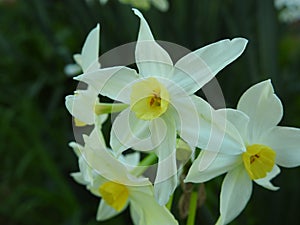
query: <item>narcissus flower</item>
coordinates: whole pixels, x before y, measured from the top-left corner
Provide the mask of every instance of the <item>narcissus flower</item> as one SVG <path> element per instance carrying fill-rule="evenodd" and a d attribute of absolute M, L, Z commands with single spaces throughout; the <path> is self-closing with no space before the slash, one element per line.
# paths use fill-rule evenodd
<path fill-rule="evenodd" d="M 87 89 L 81 90 L 76 90 L 73 95 L 68 95 L 65 99 L 65 103 L 66 107 L 70 113 L 74 118 L 75 125 L 77 126 L 94 125 L 92 124 L 101 125 L 107 118 L 107 113 L 114 112 L 122 110 L 128 106 L 121 104 L 113 104 L 103 103 L 99 102 L 98 91 L 94 89 L 90 84 Z M 86 73 L 94 71 L 100 68 L 99 57 L 99 53 L 100 25 L 98 24 L 88 35 L 86 39 L 82 49 L 81 54 L 75 54 L 74 59 L 83 72 Z"/>
<path fill-rule="evenodd" d="M 220 216 L 217 225 L 226 224 L 233 220 L 243 210 L 250 198 L 252 191 L 252 180 L 259 185 L 271 190 L 279 189 L 269 181 L 281 172 L 278 166 L 287 167 L 295 167 L 300 165 L 300 129 L 289 127 L 285 127 L 277 126 L 283 115 L 283 109 L 280 99 L 275 95 L 270 79 L 257 84 L 248 89 L 242 96 L 238 103 L 237 110 L 231 109 L 222 109 L 226 114 L 229 121 L 234 125 L 239 133 L 235 140 L 239 141 L 243 148 L 235 148 L 232 144 L 232 148 L 228 150 L 230 154 L 214 152 L 214 149 L 203 150 L 198 157 L 193 163 L 187 176 L 185 182 L 189 182 L 200 183 L 205 182 L 221 174 L 227 172 L 223 182 L 220 198 Z"/>
<path fill-rule="evenodd" d="M 85 145 L 84 147 L 73 142 L 70 145 L 74 150 L 79 159 L 79 164 L 80 172 L 74 173 L 72 175 L 76 181 L 86 186 L 93 194 L 102 198 L 97 213 L 97 220 L 101 221 L 109 219 L 123 211 L 129 205 L 132 219 L 135 225 L 141 225 L 139 224 L 150 225 L 162 224 L 171 225 L 177 225 L 178 223 L 168 209 L 164 206 L 160 206 L 154 198 L 153 187 L 151 183 L 148 179 L 141 177 L 138 178 L 132 175 L 130 172 L 139 161 L 139 157 L 136 157 L 136 152 L 134 157 L 127 157 L 121 160 L 116 158 L 113 152 L 108 149 L 106 149 L 104 144 L 99 137 L 95 129 L 90 136 L 84 136 Z"/>
<path fill-rule="evenodd" d="M 91 125 L 95 123 L 95 104 L 99 103 L 98 96 L 98 92 L 90 86 L 85 90 L 79 90 L 75 91 L 74 95 L 67 95 L 65 101 L 66 107 L 70 113 L 74 117 L 74 121 L 76 126 L 80 126 Z M 88 35 L 82 48 L 81 54 L 75 54 L 74 59 L 83 72 L 93 71 L 100 68 L 100 65 L 98 61 L 99 55 L 99 39 L 100 25 L 98 24 Z M 101 120 L 105 120 L 104 116 Z"/>
<path fill-rule="evenodd" d="M 199 49 L 186 55 L 177 61 L 174 65 L 169 55 L 154 39 L 150 29 L 144 17 L 138 10 L 134 9 L 134 13 L 140 18 L 140 27 L 135 52 L 135 58 L 139 73 L 127 67 L 119 66 L 100 69 L 94 72 L 85 73 L 75 79 L 86 82 L 103 95 L 129 106 L 116 117 L 112 127 L 110 146 L 119 154 L 129 148 L 144 151 L 154 151 L 159 159 L 157 174 L 155 182 L 155 195 L 158 201 L 162 205 L 166 204 L 170 195 L 175 189 L 177 184 L 176 151 L 176 138 L 178 134 L 192 148 L 199 143 L 199 133 L 201 121 L 206 124 L 206 119 L 199 116 L 199 110 L 208 111 L 212 110 L 209 104 L 202 104 L 203 100 L 193 94 L 208 82 L 222 69 L 241 55 L 248 41 L 242 38 L 230 40 L 223 40 Z M 199 101 L 205 108 L 196 108 Z M 207 133 L 211 132 L 209 126 Z"/>

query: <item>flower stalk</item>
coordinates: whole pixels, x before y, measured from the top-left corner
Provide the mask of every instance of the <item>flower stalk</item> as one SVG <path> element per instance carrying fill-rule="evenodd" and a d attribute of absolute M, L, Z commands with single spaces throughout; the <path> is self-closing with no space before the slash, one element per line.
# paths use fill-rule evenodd
<path fill-rule="evenodd" d="M 157 156 L 153 153 L 151 153 L 143 159 L 138 165 L 136 168 L 131 171 L 131 174 L 137 177 L 141 176 L 149 167 L 149 166 L 154 164 L 157 160 Z"/>
<path fill-rule="evenodd" d="M 192 192 L 191 192 L 189 208 L 189 212 L 187 221 L 186 225 L 193 225 L 195 224 L 195 220 L 197 208 L 198 192 L 196 189 L 197 185 L 195 185 Z"/>

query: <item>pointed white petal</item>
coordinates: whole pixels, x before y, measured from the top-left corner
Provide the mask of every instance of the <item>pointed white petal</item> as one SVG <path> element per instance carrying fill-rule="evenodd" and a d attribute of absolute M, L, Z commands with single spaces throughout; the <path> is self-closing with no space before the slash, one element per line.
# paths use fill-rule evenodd
<path fill-rule="evenodd" d="M 110 143 L 110 145 L 114 151 L 118 154 L 122 153 L 126 149 L 134 147 L 140 147 L 141 150 L 148 151 L 152 149 L 152 142 L 150 136 L 149 121 L 141 120 L 136 117 L 128 108 L 121 112 L 115 119 L 112 125 Z"/>
<path fill-rule="evenodd" d="M 136 63 L 138 67 L 140 75 L 144 77 L 155 76 L 167 76 L 170 72 L 172 68 L 173 64 L 171 59 L 169 55 L 154 39 L 148 24 L 141 13 L 137 9 L 133 9 L 134 13 L 140 18 L 140 28 L 137 41 L 135 53 Z"/>
<path fill-rule="evenodd" d="M 105 139 L 102 132 L 102 124 L 107 120 L 108 116 L 108 114 L 105 114 L 101 115 L 95 115 L 95 128 L 93 129 L 97 129 L 99 131 L 98 133 L 101 144 L 102 142 L 104 147 L 105 145 L 106 147 Z"/>
<path fill-rule="evenodd" d="M 243 165 L 241 165 L 233 170 L 228 172 L 228 174 L 226 175 L 222 184 L 220 199 L 220 214 L 219 224 L 227 224 L 237 217 L 245 207 L 250 198 L 252 191 L 252 182 L 247 173 Z"/>
<path fill-rule="evenodd" d="M 178 225 L 178 223 L 168 209 L 164 206 L 160 206 L 156 201 L 153 195 L 153 190 L 152 186 L 147 186 L 141 187 L 130 187 L 130 208 L 131 216 L 135 225 L 155 225 L 159 224 L 168 225 Z"/>
<path fill-rule="evenodd" d="M 96 217 L 97 221 L 102 221 L 107 220 L 121 213 L 127 208 L 128 204 L 128 202 L 125 206 L 121 211 L 117 211 L 113 208 L 108 205 L 104 200 L 101 200 L 97 211 L 97 215 Z"/>
<path fill-rule="evenodd" d="M 69 147 L 71 147 L 75 153 L 77 157 L 80 157 L 81 156 L 82 148 L 84 147 L 79 144 L 75 142 L 71 142 L 67 145 L 69 145 Z"/>
<path fill-rule="evenodd" d="M 100 26 L 101 25 L 97 24 L 96 28 L 93 29 L 88 35 L 84 44 L 81 54 L 81 66 L 84 72 L 87 72 L 95 70 L 101 67 L 98 61 L 99 53 L 99 36 Z"/>
<path fill-rule="evenodd" d="M 112 67 L 100 69 L 95 71 L 78 76 L 73 79 L 85 82 L 91 86 L 95 89 L 99 91 L 100 94 L 108 97 L 114 100 L 130 104 L 130 97 L 131 87 L 132 83 L 138 79 L 138 75 L 135 70 L 122 66 L 115 66 L 117 67 Z"/>
<path fill-rule="evenodd" d="M 83 185 L 87 185 L 89 183 L 87 182 L 86 181 L 83 177 L 83 176 L 81 172 L 74 172 L 76 173 L 72 173 L 70 174 L 76 182 Z"/>
<path fill-rule="evenodd" d="M 82 64 L 82 58 L 81 54 L 74 54 L 73 57 L 74 61 L 79 65 L 81 66 Z"/>
<path fill-rule="evenodd" d="M 291 167 L 295 167 L 300 165 L 300 129 L 296 128 L 288 127 L 281 127 L 279 126 L 274 128 L 269 132 L 262 138 L 262 143 L 272 148 L 276 153 L 276 164 L 280 165 L 281 166 L 291 168 Z"/>
<path fill-rule="evenodd" d="M 190 53 L 179 60 L 175 65 L 175 69 L 173 72 L 171 79 L 185 90 L 190 94 L 194 93 L 201 88 L 207 83 L 221 70 L 241 55 L 245 48 L 247 43 L 247 40 L 243 38 L 236 38 L 232 40 L 223 40 L 206 46 Z"/>
<path fill-rule="evenodd" d="M 249 133 L 249 141 L 252 143 L 259 141 L 261 136 L 267 132 L 270 129 L 277 125 L 280 121 L 282 117 L 283 113 L 283 108 L 280 100 L 275 94 L 270 80 L 267 80 L 254 85 L 251 87 L 244 93 L 240 99 L 238 104 L 237 109 L 242 111 L 249 116 L 250 119 L 248 127 Z"/>
<path fill-rule="evenodd" d="M 164 205 L 168 202 L 170 195 L 172 195 L 177 185 L 177 177 L 176 154 L 176 132 L 175 123 L 173 119 L 164 114 L 163 118 L 165 121 L 167 128 L 166 134 L 163 138 L 163 140 L 159 146 L 155 150 L 158 157 L 158 164 L 157 173 L 154 185 L 155 195 L 156 199 L 160 205 Z"/>
<path fill-rule="evenodd" d="M 280 168 L 275 164 L 271 172 L 269 172 L 265 178 L 263 178 L 255 180 L 253 181 L 260 185 L 270 190 L 271 190 L 275 191 L 279 189 L 280 188 L 275 186 L 269 181 L 272 179 L 277 176 L 280 172 Z"/>
<path fill-rule="evenodd" d="M 222 111 L 216 111 L 205 101 L 201 98 L 194 96 L 195 97 L 181 98 L 177 98 L 173 100 L 173 104 L 176 111 L 171 114 L 179 116 L 175 116 L 176 124 L 180 137 L 192 146 L 196 146 L 210 151 L 219 152 L 230 154 L 239 154 L 245 150 L 244 142 L 240 136 L 238 131 L 230 122 L 226 120 L 226 114 Z M 192 99 L 194 103 L 189 103 L 190 99 Z"/>
<path fill-rule="evenodd" d="M 84 159 L 88 165 L 100 175 L 106 179 L 110 180 L 127 185 L 144 185 L 148 183 L 148 179 L 144 178 L 137 178 L 131 175 L 126 166 L 115 157 L 112 152 L 100 146 L 103 144 L 100 142 L 98 137 L 97 132 L 93 132 L 88 136 L 84 136 L 85 146 L 83 151 L 83 155 Z"/>
<path fill-rule="evenodd" d="M 66 96 L 65 100 L 65 104 L 67 109 L 71 115 L 80 121 L 90 125 L 94 124 L 95 120 L 94 105 L 99 102 L 98 98 L 98 94 L 96 90 L 89 86 L 87 90 L 80 90 L 76 91 L 74 95 L 70 95 Z"/>
<path fill-rule="evenodd" d="M 250 119 L 249 118 L 246 114 L 241 111 L 233 109 L 225 108 L 227 109 L 220 109 L 216 111 L 220 112 L 224 113 L 223 114 L 230 123 L 233 124 L 238 131 L 240 136 L 241 136 L 241 139 L 245 141 L 248 140 L 248 124 Z"/>
<path fill-rule="evenodd" d="M 193 98 L 182 93 L 176 96 L 173 96 L 171 104 L 169 107 L 169 114 L 175 119 L 176 125 L 177 130 L 181 138 L 187 142 L 190 146 L 196 146 L 199 140 L 200 132 L 202 128 L 202 126 L 200 118 L 199 118 L 197 106 L 193 100 Z"/>
<path fill-rule="evenodd" d="M 193 163 L 189 171 L 185 180 L 185 182 L 202 183 L 210 180 L 216 177 L 233 169 L 243 162 L 242 161 L 241 155 L 231 155 L 214 152 L 208 151 L 203 150 L 199 155 L 195 161 Z"/>

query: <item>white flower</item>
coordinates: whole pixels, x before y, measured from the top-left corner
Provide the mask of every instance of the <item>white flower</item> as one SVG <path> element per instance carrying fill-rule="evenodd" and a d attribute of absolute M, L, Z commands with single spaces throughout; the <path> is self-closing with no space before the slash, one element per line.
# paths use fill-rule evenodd
<path fill-rule="evenodd" d="M 204 150 L 193 163 L 185 181 L 197 183 L 205 182 L 221 174 L 228 172 L 223 181 L 220 199 L 220 217 L 217 224 L 226 224 L 233 220 L 243 210 L 250 198 L 252 191 L 252 180 L 259 185 L 271 190 L 277 190 L 277 188 L 269 181 L 281 172 L 278 165 L 284 167 L 295 167 L 300 165 L 300 129 L 288 127 L 277 126 L 281 119 L 283 114 L 283 110 L 281 102 L 275 94 L 270 80 L 266 80 L 253 86 L 244 93 L 240 99 L 236 110 L 230 109 L 223 109 L 220 111 L 225 111 L 228 119 L 233 124 L 239 132 L 239 136 L 235 140 L 241 140 L 242 148 L 236 148 L 233 146 L 229 150 L 231 154 L 213 152 L 213 149 Z"/>
<path fill-rule="evenodd" d="M 212 110 L 209 104 L 204 104 L 203 100 L 193 94 L 208 82 L 222 69 L 237 58 L 244 50 L 248 40 L 241 38 L 230 40 L 223 40 L 199 49 L 186 55 L 177 61 L 174 66 L 168 53 L 159 45 L 155 41 L 148 25 L 142 14 L 134 8 L 134 12 L 140 19 L 140 27 L 135 52 L 135 56 L 139 74 L 135 70 L 120 66 L 100 69 L 94 72 L 86 73 L 76 78 L 87 83 L 100 92 L 100 94 L 130 106 L 121 112 L 115 120 L 112 126 L 110 146 L 119 153 L 131 147 L 137 150 L 144 151 L 154 150 L 159 159 L 157 174 L 155 182 L 155 195 L 158 201 L 162 205 L 166 204 L 170 195 L 175 189 L 177 184 L 176 151 L 176 138 L 177 134 L 192 147 L 199 144 L 200 123 L 206 123 L 206 119 L 199 116 L 198 110 L 208 111 Z M 203 108 L 196 108 L 199 103 Z M 210 126 L 206 132 L 210 134 Z"/>
<path fill-rule="evenodd" d="M 98 128 L 101 129 L 101 124 L 106 120 L 108 116 L 107 114 L 113 111 L 119 111 L 127 107 L 119 104 L 106 104 L 99 101 L 98 95 L 98 91 L 94 89 L 90 84 L 87 89 L 81 90 L 76 90 L 73 95 L 68 95 L 65 99 L 65 103 L 66 107 L 70 113 L 74 118 L 75 125 L 78 126 L 92 125 L 94 124 L 99 125 Z M 99 41 L 100 25 L 98 24 L 88 35 L 82 48 L 81 54 L 75 54 L 74 59 L 80 67 L 84 73 L 88 73 L 96 70 L 100 68 L 99 57 Z"/>
<path fill-rule="evenodd" d="M 75 91 L 74 95 L 70 95 L 66 96 L 65 104 L 68 111 L 72 114 L 75 119 L 75 126 L 83 126 L 87 124 L 89 125 L 94 124 L 95 120 L 95 114 L 94 109 L 95 105 L 98 101 L 98 92 L 90 86 L 85 90 L 79 90 Z M 99 24 L 95 27 L 88 35 L 82 48 L 81 54 L 75 54 L 74 59 L 81 68 L 83 72 L 87 72 L 96 70 L 101 67 L 98 61 L 99 55 L 99 34 L 100 28 Z"/>
<path fill-rule="evenodd" d="M 148 179 L 142 177 L 138 178 L 130 174 L 130 170 L 138 163 L 139 159 L 135 153 L 129 157 L 125 157 L 125 159 L 119 160 L 114 156 L 113 152 L 106 148 L 99 138 L 96 130 L 94 130 L 90 136 L 84 136 L 85 146 L 83 147 L 75 143 L 70 143 L 79 159 L 79 164 L 80 172 L 74 173 L 72 175 L 76 181 L 86 186 L 93 194 L 102 198 L 100 202 L 97 214 L 97 220 L 104 221 L 120 213 L 129 205 L 130 207 L 131 216 L 135 225 L 154 225 L 158 224 L 173 225 L 177 225 L 178 223 L 173 216 L 165 206 L 160 206 L 155 200 L 153 192 L 153 187 L 151 183 Z M 121 162 L 127 162 L 131 160 L 130 164 L 124 164 Z"/>

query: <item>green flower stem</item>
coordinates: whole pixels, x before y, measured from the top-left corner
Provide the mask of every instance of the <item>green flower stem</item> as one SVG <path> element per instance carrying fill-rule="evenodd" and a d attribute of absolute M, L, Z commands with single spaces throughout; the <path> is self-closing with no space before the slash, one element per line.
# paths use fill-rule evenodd
<path fill-rule="evenodd" d="M 153 164 L 157 161 L 157 156 L 153 153 L 151 153 L 143 159 L 138 165 L 136 168 L 131 171 L 131 175 L 132 174 L 138 177 L 142 175 L 148 168 L 149 166 Z"/>
<path fill-rule="evenodd" d="M 171 209 L 173 201 L 173 196 L 175 195 L 171 195 L 169 200 L 167 204 L 166 203 L 166 207 L 170 212 L 171 210 Z"/>
<path fill-rule="evenodd" d="M 107 114 L 112 113 L 119 112 L 127 108 L 128 106 L 127 104 L 119 103 L 97 103 L 94 108 L 94 112 L 98 115 Z"/>
<path fill-rule="evenodd" d="M 194 188 L 191 194 L 190 199 L 189 209 L 189 213 L 186 225 L 194 225 L 195 221 L 195 219 L 197 208 L 198 191 Z"/>

